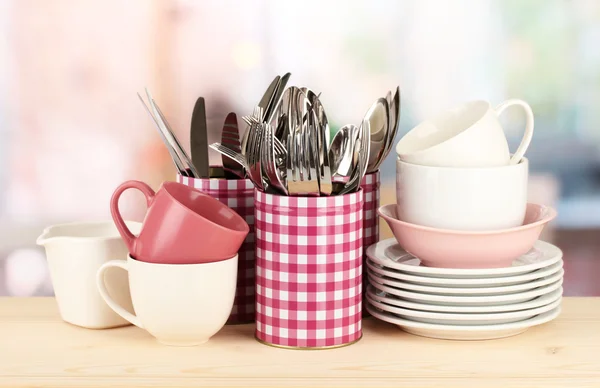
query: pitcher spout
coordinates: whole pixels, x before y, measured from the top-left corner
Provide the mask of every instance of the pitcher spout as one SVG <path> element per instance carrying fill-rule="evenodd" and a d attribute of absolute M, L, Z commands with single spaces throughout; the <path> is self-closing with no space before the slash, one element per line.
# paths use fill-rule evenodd
<path fill-rule="evenodd" d="M 47 243 L 53 239 L 51 231 L 52 231 L 52 227 L 48 227 L 43 230 L 43 231 L 41 235 L 36 239 L 36 244 L 41 246 L 45 246 Z"/>
<path fill-rule="evenodd" d="M 78 222 L 58 224 L 46 227 L 41 234 L 36 240 L 36 245 L 46 246 L 52 242 L 58 241 L 63 242 L 68 241 L 72 242 L 74 241 L 94 243 L 109 240 L 122 239 L 112 220 L 107 221 Z M 134 221 L 125 221 L 129 229 L 135 234 L 139 234 L 142 224 Z"/>

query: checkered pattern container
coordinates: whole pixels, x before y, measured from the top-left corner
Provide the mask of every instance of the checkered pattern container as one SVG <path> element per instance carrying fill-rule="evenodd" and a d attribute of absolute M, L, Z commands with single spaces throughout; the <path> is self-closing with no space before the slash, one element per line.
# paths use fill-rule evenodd
<path fill-rule="evenodd" d="M 362 337 L 362 260 L 363 193 L 360 191 L 342 196 L 320 197 L 290 197 L 267 194 L 259 191 L 255 191 L 256 270 L 256 338 L 266 344 L 289 348 L 329 348 L 350 344 Z"/>
<path fill-rule="evenodd" d="M 379 220 L 378 209 L 380 205 L 380 172 L 376 170 L 376 172 L 365 175 L 361 182 L 361 187 L 363 191 L 364 202 L 363 209 L 363 246 L 365 251 L 371 245 L 379 241 Z"/>
<path fill-rule="evenodd" d="M 363 209 L 363 250 L 364 254 L 363 261 L 363 266 L 367 258 L 366 251 L 369 246 L 379 241 L 379 216 L 377 211 L 380 205 L 380 170 L 372 173 L 366 174 L 361 181 L 361 187 L 363 191 L 364 202 Z M 363 278 L 363 301 L 366 294 L 366 290 L 368 283 L 368 278 L 365 271 Z M 363 317 L 369 315 L 366 309 L 363 312 Z"/>
<path fill-rule="evenodd" d="M 232 311 L 227 323 L 234 324 L 253 322 L 255 317 L 255 245 L 254 222 L 254 186 L 249 179 L 230 180 L 220 179 L 195 179 L 182 176 L 178 174 L 176 181 L 195 188 L 215 198 L 235 211 L 246 220 L 250 228 L 250 232 L 241 247 L 239 252 L 237 285 L 236 294 Z"/>

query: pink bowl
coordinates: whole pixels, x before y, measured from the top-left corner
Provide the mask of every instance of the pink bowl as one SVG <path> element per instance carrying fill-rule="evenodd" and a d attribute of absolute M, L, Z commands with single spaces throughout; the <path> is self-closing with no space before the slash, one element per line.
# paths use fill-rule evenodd
<path fill-rule="evenodd" d="M 423 265 L 430 267 L 451 268 L 494 268 L 509 267 L 515 259 L 529 251 L 538 239 L 545 225 L 556 217 L 557 213 L 553 208 L 537 204 L 528 203 L 523 226 L 506 229 L 491 231 L 460 231 L 434 228 L 407 223 L 397 218 L 397 204 L 381 206 L 377 212 L 386 220 L 399 244 L 408 252 L 420 259 Z"/>

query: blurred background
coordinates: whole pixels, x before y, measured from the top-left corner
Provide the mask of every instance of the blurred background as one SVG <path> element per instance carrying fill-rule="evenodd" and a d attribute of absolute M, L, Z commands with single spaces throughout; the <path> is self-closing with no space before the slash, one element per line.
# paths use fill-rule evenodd
<path fill-rule="evenodd" d="M 45 226 L 63 222 L 110 219 L 108 203 L 113 190 L 124 180 L 139 179 L 157 188 L 162 181 L 175 179 L 175 170 L 167 152 L 135 93 L 149 88 L 188 151 L 191 112 L 198 96 L 206 97 L 210 142 L 217 141 L 227 112 L 234 111 L 239 117 L 250 113 L 275 75 L 292 72 L 289 85 L 306 86 L 319 93 L 334 130 L 347 123 L 358 124 L 372 102 L 399 84 L 402 90 L 400 137 L 425 118 L 471 99 L 485 99 L 496 105 L 508 98 L 524 98 L 532 107 L 536 118 L 534 138 L 527 154 L 531 163 L 530 200 L 555 206 L 560 214 L 543 236 L 565 251 L 565 295 L 600 295 L 600 119 L 600 0 L 347 0 L 343 1 L 207 0 L 0 0 L 0 296 L 53 295 L 43 249 L 34 242 Z M 517 108 L 502 117 L 513 151 L 521 139 L 524 120 Z M 395 169 L 393 152 L 382 166 L 382 204 L 395 201 L 393 189 Z M 121 207 L 128 218 L 142 220 L 145 208 L 141 195 L 125 193 Z M 210 161 L 219 165 L 220 157 L 213 151 Z"/>

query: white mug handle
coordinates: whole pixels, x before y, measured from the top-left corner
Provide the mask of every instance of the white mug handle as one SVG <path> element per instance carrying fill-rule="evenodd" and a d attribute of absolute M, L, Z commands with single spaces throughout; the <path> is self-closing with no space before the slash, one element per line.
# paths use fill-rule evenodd
<path fill-rule="evenodd" d="M 520 162 L 527 150 L 531 142 L 533 136 L 534 122 L 534 116 L 531 108 L 527 102 L 517 99 L 510 99 L 498 105 L 495 109 L 497 115 L 499 116 L 504 110 L 510 106 L 515 105 L 522 107 L 526 115 L 526 122 L 524 134 L 522 141 L 510 160 L 509 165 L 513 165 Z"/>
<path fill-rule="evenodd" d="M 144 328 L 138 317 L 132 314 L 114 301 L 111 297 L 106 287 L 104 278 L 106 270 L 112 267 L 116 267 L 128 271 L 127 265 L 127 261 L 123 260 L 112 260 L 107 262 L 100 267 L 96 275 L 96 280 L 98 291 L 107 304 L 119 315 L 126 320 L 138 327 L 144 329 Z"/>

